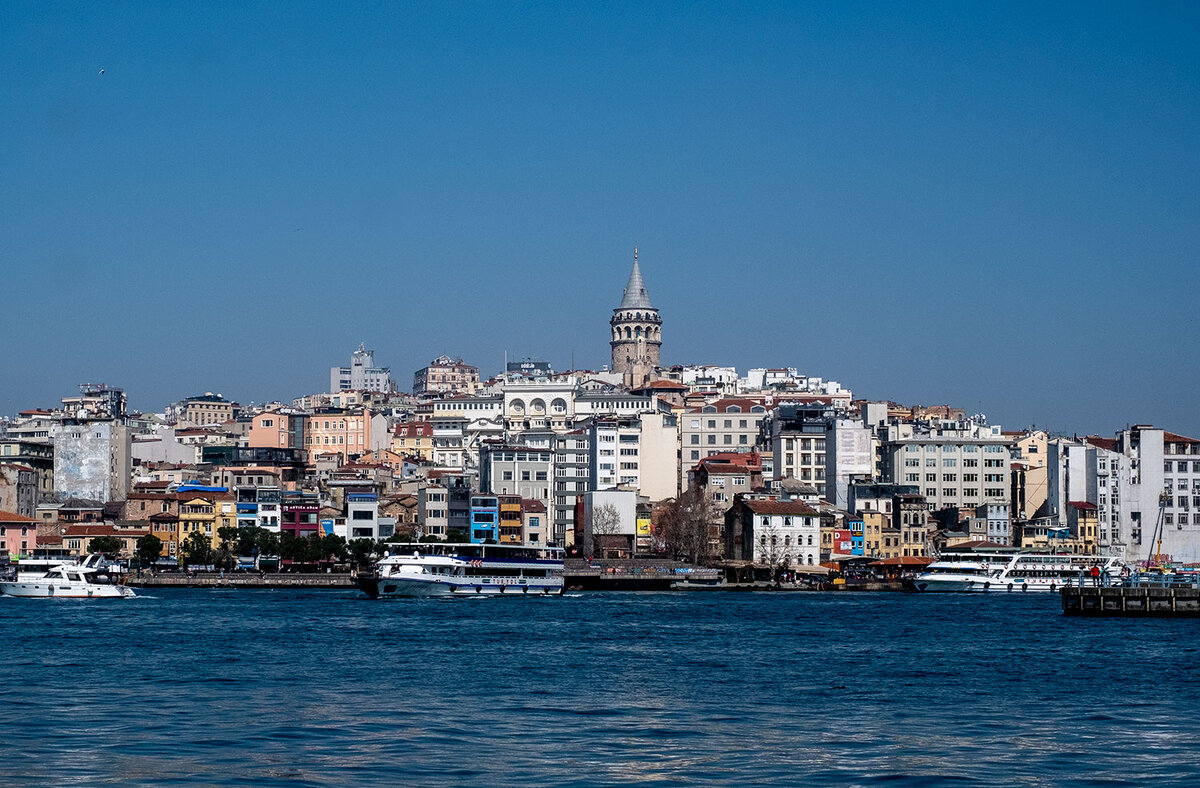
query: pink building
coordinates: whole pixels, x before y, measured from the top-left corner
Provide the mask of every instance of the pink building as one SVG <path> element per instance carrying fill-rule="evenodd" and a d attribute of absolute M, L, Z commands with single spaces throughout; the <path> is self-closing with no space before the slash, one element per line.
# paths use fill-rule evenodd
<path fill-rule="evenodd" d="M 316 455 L 328 453 L 338 453 L 344 461 L 367 454 L 370 450 L 370 414 L 365 409 L 318 412 L 304 417 L 304 447 L 307 451 L 309 465 L 314 464 Z"/>
<path fill-rule="evenodd" d="M 298 432 L 302 431 L 304 415 L 280 410 L 272 410 L 258 414 L 253 418 L 248 436 L 249 446 L 259 448 L 297 448 Z"/>
<path fill-rule="evenodd" d="M 6 553 L 11 556 L 16 555 L 27 555 L 37 547 L 37 519 L 23 516 L 12 512 L 0 511 L 0 554 Z"/>

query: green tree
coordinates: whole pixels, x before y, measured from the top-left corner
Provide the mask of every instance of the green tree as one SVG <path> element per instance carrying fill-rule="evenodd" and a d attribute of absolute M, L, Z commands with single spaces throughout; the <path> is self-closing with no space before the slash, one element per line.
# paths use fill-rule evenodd
<path fill-rule="evenodd" d="M 185 566 L 207 565 L 212 562 L 213 552 L 210 537 L 201 530 L 191 532 L 181 547 L 181 551 Z"/>
<path fill-rule="evenodd" d="M 322 555 L 319 560 L 326 560 L 336 562 L 344 562 L 349 556 L 349 552 L 345 538 L 335 534 L 329 534 L 321 539 L 320 544 L 320 548 Z"/>
<path fill-rule="evenodd" d="M 221 544 L 222 548 L 233 551 L 239 539 L 239 527 L 226 525 L 218 528 L 217 534 Z"/>
<path fill-rule="evenodd" d="M 306 553 L 308 546 L 308 540 L 300 538 L 289 532 L 283 532 L 280 538 L 279 554 L 282 559 L 295 562 L 304 562 Z"/>
<path fill-rule="evenodd" d="M 353 539 L 348 543 L 348 547 L 353 564 L 358 567 L 362 567 L 367 566 L 370 562 L 371 556 L 376 553 L 378 546 L 376 542 L 370 539 L 365 538 Z"/>
<path fill-rule="evenodd" d="M 89 543 L 88 550 L 92 553 L 101 553 L 110 558 L 116 556 L 120 553 L 123 546 L 123 541 L 115 536 L 104 535 L 92 538 Z"/>
<path fill-rule="evenodd" d="M 162 548 L 162 541 L 156 536 L 152 534 L 148 534 L 138 539 L 135 550 L 138 561 L 140 565 L 152 565 L 158 559 L 161 554 Z"/>

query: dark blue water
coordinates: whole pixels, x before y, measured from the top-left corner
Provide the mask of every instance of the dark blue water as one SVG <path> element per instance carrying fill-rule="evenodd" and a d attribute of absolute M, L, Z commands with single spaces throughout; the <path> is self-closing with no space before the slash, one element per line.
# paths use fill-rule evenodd
<path fill-rule="evenodd" d="M 1063 618 L 1055 595 L 934 596 L 894 594 L 595 594 L 552 599 L 413 600 L 367 601 L 354 592 L 155 590 L 149 598 L 123 601 L 1 600 L 0 784 L 571 785 L 654 783 L 661 785 L 1155 785 L 1200 784 L 1200 622 Z"/>

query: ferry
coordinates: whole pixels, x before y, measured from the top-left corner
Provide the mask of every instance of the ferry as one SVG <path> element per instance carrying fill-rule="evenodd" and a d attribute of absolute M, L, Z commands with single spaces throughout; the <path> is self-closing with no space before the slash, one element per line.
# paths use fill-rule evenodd
<path fill-rule="evenodd" d="M 1116 585 L 1127 573 L 1117 557 L 1015 552 L 999 553 L 946 554 L 905 584 L 912 590 L 922 592 L 996 592 L 1057 591 L 1068 585 L 1078 585 L 1081 580 L 1089 585 L 1093 583 L 1093 567 L 1096 572 L 1095 581 Z"/>
<path fill-rule="evenodd" d="M 82 561 L 56 562 L 49 566 L 33 568 L 37 562 L 29 560 L 22 561 L 14 577 L 0 582 L 0 595 L 28 598 L 131 598 L 135 596 L 132 590 L 120 582 L 121 576 L 114 566 L 108 565 L 100 554 L 92 554 Z"/>
<path fill-rule="evenodd" d="M 359 587 L 372 598 L 387 597 L 447 595 L 468 596 L 484 595 L 527 596 L 562 595 L 564 552 L 562 548 L 464 543 L 422 543 L 396 546 L 394 554 L 386 556 L 374 565 L 371 572 L 357 576 L 356 581 Z"/>

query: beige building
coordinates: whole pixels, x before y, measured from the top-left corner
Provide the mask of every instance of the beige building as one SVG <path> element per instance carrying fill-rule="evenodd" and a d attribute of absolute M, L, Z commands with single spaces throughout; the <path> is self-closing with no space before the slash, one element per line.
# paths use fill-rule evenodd
<path fill-rule="evenodd" d="M 235 413 L 235 404 L 224 399 L 221 394 L 206 393 L 202 396 L 189 397 L 177 405 L 177 421 L 181 423 L 189 423 L 197 426 L 218 425 L 233 420 Z"/>
<path fill-rule="evenodd" d="M 1011 436 L 1014 446 L 1012 461 L 1013 472 L 1011 510 L 1013 518 L 1018 521 L 1032 519 L 1037 516 L 1039 511 L 1046 503 L 1048 495 L 1048 474 L 1047 467 L 1048 435 L 1043 429 L 1016 433 L 1005 433 Z"/>
<path fill-rule="evenodd" d="M 465 363 L 461 358 L 456 360 L 444 355 L 437 358 L 424 368 L 417 371 L 414 375 L 413 393 L 418 396 L 427 395 L 440 392 L 445 393 L 474 394 L 481 388 L 478 368 Z"/>

